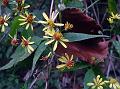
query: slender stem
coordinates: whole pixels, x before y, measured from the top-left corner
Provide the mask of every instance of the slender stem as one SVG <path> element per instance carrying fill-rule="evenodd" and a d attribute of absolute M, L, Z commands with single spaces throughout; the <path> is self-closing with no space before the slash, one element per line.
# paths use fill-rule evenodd
<path fill-rule="evenodd" d="M 99 0 L 97 0 L 94 2 L 89 6 L 85 9 L 82 11 L 84 12 L 95 5 Z"/>
<path fill-rule="evenodd" d="M 54 0 L 51 1 L 50 13 L 48 14 L 50 14 L 49 17 L 51 18 L 53 6 Z"/>

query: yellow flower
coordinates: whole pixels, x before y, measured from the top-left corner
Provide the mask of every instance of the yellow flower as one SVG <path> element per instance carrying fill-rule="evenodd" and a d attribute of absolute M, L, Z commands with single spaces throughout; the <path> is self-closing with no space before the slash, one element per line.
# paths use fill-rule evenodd
<path fill-rule="evenodd" d="M 44 14 L 42 14 L 46 21 L 38 21 L 38 23 L 41 23 L 45 25 L 45 28 L 43 28 L 43 32 L 44 31 L 48 29 L 54 28 L 56 26 L 64 26 L 64 24 L 60 23 L 55 23 L 55 19 L 56 19 L 59 13 L 55 11 L 54 10 L 50 16 L 49 18 L 45 12 L 42 13 Z"/>
<path fill-rule="evenodd" d="M 88 84 L 86 85 L 91 87 L 91 89 L 104 89 L 103 86 L 105 84 L 105 80 L 104 82 L 102 78 L 100 78 L 100 75 L 98 75 L 95 80 L 94 78 L 92 83 L 86 83 Z"/>
<path fill-rule="evenodd" d="M 25 25 L 26 23 L 26 31 L 29 27 L 30 26 L 33 31 L 33 25 L 31 25 L 35 22 L 38 22 L 34 20 L 36 16 L 32 15 L 34 14 L 29 14 L 26 12 L 25 11 L 25 15 L 20 15 L 21 19 L 18 20 L 23 22 L 19 25 Z"/>
<path fill-rule="evenodd" d="M 7 22 L 9 19 L 10 18 L 8 14 L 8 16 L 6 15 L 3 16 L 5 17 L 1 16 L 0 17 L 0 22 L 1 32 L 4 32 L 5 30 L 5 26 L 8 26 L 8 23 Z"/>
<path fill-rule="evenodd" d="M 114 21 L 115 20 L 119 20 L 120 18 L 120 14 L 115 14 L 112 12 L 111 11 L 111 16 L 107 19 L 111 25 Z"/>
<path fill-rule="evenodd" d="M 58 66 L 56 68 L 60 69 L 64 69 L 66 67 L 69 69 L 74 66 L 73 56 L 72 54 L 70 58 L 66 52 L 65 55 L 65 56 L 60 57 L 58 60 L 63 63 L 65 64 L 56 65 Z"/>
<path fill-rule="evenodd" d="M 15 11 L 15 15 L 18 15 L 16 14 L 20 13 L 26 9 L 30 7 L 30 5 L 25 5 L 25 0 L 16 0 L 17 3 L 15 8 L 12 9 Z"/>
<path fill-rule="evenodd" d="M 73 28 L 73 24 L 71 24 L 67 22 L 66 22 L 64 26 L 65 30 L 69 30 Z"/>
<path fill-rule="evenodd" d="M 43 38 L 45 38 L 49 40 L 49 41 L 44 44 L 46 45 L 50 44 L 54 42 L 55 42 L 53 49 L 54 52 L 57 48 L 58 42 L 62 44 L 61 45 L 65 48 L 67 48 L 67 47 L 64 42 L 68 42 L 68 40 L 64 38 L 61 32 L 56 31 L 53 29 L 54 30 L 49 30 L 45 31 L 46 36 L 43 36 Z"/>
<path fill-rule="evenodd" d="M 108 20 L 111 25 L 113 23 L 113 19 L 111 18 L 106 19 Z"/>
<path fill-rule="evenodd" d="M 112 11 L 111 16 L 110 18 L 115 19 L 120 19 L 120 14 L 114 14 Z"/>
<path fill-rule="evenodd" d="M 112 88 L 116 89 L 120 89 L 120 85 L 118 81 L 115 79 L 111 77 L 110 76 L 109 80 L 108 84 L 109 82 L 109 87 Z"/>
<path fill-rule="evenodd" d="M 31 37 L 30 37 L 27 39 L 25 39 L 22 35 L 22 43 L 21 43 L 23 48 L 24 47 L 25 47 L 29 53 L 33 52 L 34 50 L 32 46 L 30 45 L 34 44 L 34 42 L 30 42 Z"/>

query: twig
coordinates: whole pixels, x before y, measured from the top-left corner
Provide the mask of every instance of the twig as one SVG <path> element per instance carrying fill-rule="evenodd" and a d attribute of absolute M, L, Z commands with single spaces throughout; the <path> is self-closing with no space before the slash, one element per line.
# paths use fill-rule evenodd
<path fill-rule="evenodd" d="M 92 7 L 96 20 L 99 25 L 99 20 L 96 12 L 95 9 L 94 4 Z M 93 3 L 92 0 L 89 1 L 92 3 Z M 98 0 L 98 1 L 99 1 L 100 0 Z"/>
<path fill-rule="evenodd" d="M 51 3 L 50 12 L 50 16 L 49 17 L 51 18 L 53 7 L 54 0 L 52 0 Z"/>
<path fill-rule="evenodd" d="M 99 0 L 97 0 L 94 2 L 89 6 L 85 9 L 82 11 L 84 12 L 96 4 Z"/>

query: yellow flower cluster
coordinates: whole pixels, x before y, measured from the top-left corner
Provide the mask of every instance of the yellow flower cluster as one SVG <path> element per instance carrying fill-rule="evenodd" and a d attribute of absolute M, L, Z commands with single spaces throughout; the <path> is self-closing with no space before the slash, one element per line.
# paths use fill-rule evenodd
<path fill-rule="evenodd" d="M 73 56 L 72 54 L 70 58 L 69 56 L 66 52 L 65 55 L 66 56 L 61 56 L 58 60 L 64 64 L 57 65 L 57 67 L 55 68 L 61 69 L 68 68 L 69 69 L 73 67 L 74 65 Z"/>
<path fill-rule="evenodd" d="M 44 44 L 47 45 L 53 43 L 54 43 L 53 50 L 54 52 L 57 48 L 59 42 L 64 48 L 67 48 L 66 44 L 64 43 L 69 41 L 67 40 L 69 39 L 65 39 L 63 35 L 59 29 L 58 27 L 64 26 L 64 24 L 60 23 L 56 23 L 55 21 L 59 13 L 58 11 L 53 11 L 52 14 L 51 12 L 49 17 L 44 11 L 43 16 L 46 21 L 38 21 L 38 23 L 40 23 L 44 25 L 45 27 L 43 29 L 44 33 L 45 31 L 45 36 L 42 37 L 46 39 L 49 41 Z"/>
<path fill-rule="evenodd" d="M 118 81 L 115 79 L 111 77 L 107 80 L 103 80 L 100 76 L 99 74 L 96 78 L 94 78 L 92 83 L 87 83 L 87 86 L 91 87 L 91 89 L 104 89 L 104 85 L 107 84 L 108 84 L 110 89 L 120 89 L 120 85 Z"/>
<path fill-rule="evenodd" d="M 110 17 L 107 19 L 111 25 L 113 23 L 114 21 L 115 20 L 120 20 L 120 14 L 115 14 L 112 12 Z"/>

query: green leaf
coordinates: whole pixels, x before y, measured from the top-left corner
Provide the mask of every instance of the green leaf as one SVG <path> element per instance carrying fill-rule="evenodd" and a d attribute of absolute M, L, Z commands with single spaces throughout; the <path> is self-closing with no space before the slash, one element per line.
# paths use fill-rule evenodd
<path fill-rule="evenodd" d="M 12 21 L 10 33 L 11 36 L 14 36 L 19 28 L 22 26 L 18 25 L 22 22 L 17 19 L 21 18 L 18 16 L 16 17 L 15 17 L 13 21 Z"/>
<path fill-rule="evenodd" d="M 117 12 L 117 5 L 115 0 L 108 0 L 108 9 L 111 14 L 112 11 L 115 15 Z"/>
<path fill-rule="evenodd" d="M 76 63 L 75 63 L 74 67 L 69 69 L 65 68 L 65 69 L 61 71 L 63 72 L 76 71 L 80 69 L 83 69 L 88 67 L 91 66 L 86 63 L 82 62 L 78 62 Z"/>
<path fill-rule="evenodd" d="M 35 67 L 36 64 L 39 59 L 39 58 L 43 52 L 46 48 L 47 46 L 45 44 L 46 41 L 42 42 L 39 46 L 36 51 L 33 59 L 32 72 L 34 71 Z"/>
<path fill-rule="evenodd" d="M 72 1 L 68 0 L 68 3 L 66 3 L 67 8 L 68 7 L 73 7 L 83 9 L 84 7 L 83 1 L 78 0 L 74 0 Z"/>
<path fill-rule="evenodd" d="M 11 57 L 12 59 L 9 63 L 4 66 L 0 68 L 0 70 L 4 70 L 12 67 L 18 63 L 18 62 L 22 61 L 31 55 L 31 54 L 26 51 L 25 50 L 21 45 L 17 47 L 17 48 Z M 36 36 L 35 36 L 33 37 L 32 37 L 31 41 L 35 42 L 32 46 L 35 50 L 37 47 L 43 39 L 40 38 Z"/>
<path fill-rule="evenodd" d="M 114 44 L 115 49 L 120 57 L 120 42 L 118 41 L 113 41 L 113 46 Z"/>
<path fill-rule="evenodd" d="M 100 37 L 108 37 L 110 36 L 100 35 L 93 35 L 81 33 L 65 33 L 63 34 L 65 38 L 69 40 L 69 42 L 80 41 L 87 40 L 88 39 Z"/>
<path fill-rule="evenodd" d="M 95 78 L 95 75 L 93 69 L 92 68 L 88 70 L 85 75 L 84 80 L 84 89 L 89 89 L 89 86 L 88 88 L 87 83 L 89 83 L 93 81 L 93 78 Z"/>

